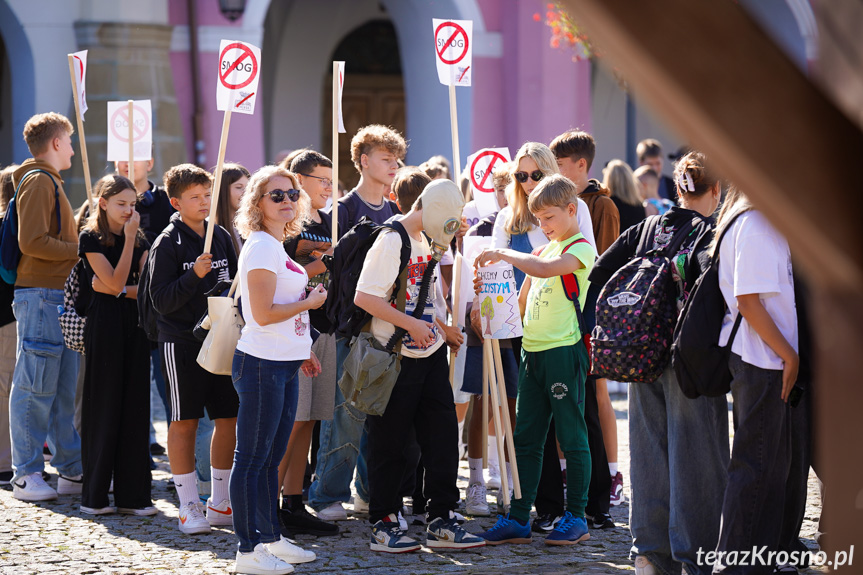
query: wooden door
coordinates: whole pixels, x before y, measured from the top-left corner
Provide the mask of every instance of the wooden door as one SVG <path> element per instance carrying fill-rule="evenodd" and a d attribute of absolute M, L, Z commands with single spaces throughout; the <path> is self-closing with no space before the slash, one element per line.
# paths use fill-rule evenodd
<path fill-rule="evenodd" d="M 339 136 L 339 178 L 349 191 L 359 182 L 359 174 L 351 161 L 350 146 L 351 138 L 360 128 L 369 124 L 381 124 L 392 127 L 404 135 L 406 126 L 405 100 L 402 76 L 396 75 L 384 75 L 359 74 L 347 77 L 342 97 L 343 115 L 346 133 Z M 322 124 L 323 141 L 322 154 L 331 155 L 332 145 L 332 77 L 328 76 L 324 88 L 323 99 L 324 99 Z"/>

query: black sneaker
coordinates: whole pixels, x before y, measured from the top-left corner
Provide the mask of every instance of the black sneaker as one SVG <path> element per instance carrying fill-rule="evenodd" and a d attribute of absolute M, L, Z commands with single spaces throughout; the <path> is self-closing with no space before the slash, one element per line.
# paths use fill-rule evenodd
<path fill-rule="evenodd" d="M 605 513 L 599 513 L 594 516 L 585 515 L 585 518 L 591 528 L 596 529 L 606 529 L 615 528 L 616 526 L 611 516 Z"/>
<path fill-rule="evenodd" d="M 165 447 L 160 444 L 158 442 L 150 444 L 150 454 L 154 456 L 158 456 L 165 455 L 166 451 Z"/>
<path fill-rule="evenodd" d="M 7 471 L 3 472 L 0 472 L 0 486 L 7 486 L 11 484 L 11 481 L 14 475 L 13 471 Z"/>
<path fill-rule="evenodd" d="M 324 521 L 310 514 L 304 506 L 296 510 L 280 509 L 279 512 L 282 535 L 288 538 L 292 538 L 299 534 L 309 534 L 319 536 L 331 536 L 338 535 L 340 531 L 339 527 L 335 524 Z"/>
<path fill-rule="evenodd" d="M 557 523 L 562 519 L 562 515 L 546 514 L 539 514 L 531 526 L 532 531 L 539 533 L 547 533 L 552 531 Z"/>

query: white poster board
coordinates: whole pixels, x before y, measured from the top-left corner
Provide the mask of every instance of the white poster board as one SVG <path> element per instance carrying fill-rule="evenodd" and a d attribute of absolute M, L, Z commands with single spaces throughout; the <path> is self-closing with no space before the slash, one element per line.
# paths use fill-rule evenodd
<path fill-rule="evenodd" d="M 483 283 L 480 293 L 475 296 L 473 306 L 479 308 L 483 330 L 482 337 L 490 339 L 507 339 L 522 336 L 523 332 L 518 302 L 518 290 L 515 279 L 512 265 L 504 262 L 499 262 L 490 265 L 478 268 L 477 272 Z"/>
<path fill-rule="evenodd" d="M 108 129 L 107 156 L 107 161 L 129 161 L 129 116 L 128 101 L 107 102 Z M 132 117 L 134 156 L 134 161 L 149 161 L 152 157 L 152 113 L 150 100 L 133 101 Z"/>
<path fill-rule="evenodd" d="M 495 196 L 492 175 L 494 170 L 508 163 L 511 158 L 509 148 L 486 148 L 480 150 L 468 157 L 469 176 L 473 197 L 476 202 L 476 207 L 481 219 L 499 211 L 500 207 Z"/>
<path fill-rule="evenodd" d="M 226 111 L 230 108 L 233 113 L 253 114 L 257 97 L 261 65 L 261 52 L 259 48 L 246 42 L 222 40 L 220 44 L 219 55 L 219 66 L 217 88 L 217 110 Z"/>
<path fill-rule="evenodd" d="M 79 111 L 82 121 L 84 120 L 84 114 L 88 109 L 86 99 L 85 83 L 86 79 L 87 57 L 88 51 L 85 50 L 74 53 L 68 55 L 72 56 L 76 86 L 77 97 L 79 105 Z"/>
<path fill-rule="evenodd" d="M 472 20 L 455 20 L 433 19 L 433 23 L 435 46 L 435 58 L 439 80 L 443 85 L 471 86 L 472 69 L 471 71 L 473 42 L 472 35 Z"/>

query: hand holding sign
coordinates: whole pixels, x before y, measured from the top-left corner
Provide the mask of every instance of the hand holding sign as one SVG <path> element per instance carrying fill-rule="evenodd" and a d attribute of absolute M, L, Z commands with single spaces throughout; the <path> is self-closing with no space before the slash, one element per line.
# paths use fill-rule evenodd
<path fill-rule="evenodd" d="M 107 161 L 129 161 L 129 143 L 130 123 L 128 102 L 107 102 L 108 128 Z M 134 161 L 146 161 L 152 159 L 152 113 L 150 100 L 133 101 L 131 122 L 134 153 Z"/>
<path fill-rule="evenodd" d="M 217 84 L 217 109 L 221 111 L 230 111 L 253 115 L 258 88 L 261 57 L 260 49 L 250 44 L 238 41 L 222 40 L 220 46 L 219 55 L 219 80 Z"/>
<path fill-rule="evenodd" d="M 485 148 L 468 157 L 469 175 L 473 195 L 480 218 L 488 216 L 500 210 L 494 194 L 493 178 L 492 174 L 494 170 L 510 161 L 510 154 L 508 148 L 495 148 L 491 149 Z"/>
<path fill-rule="evenodd" d="M 449 20 L 433 19 L 436 60 L 438 74 L 440 82 L 445 85 L 471 86 L 472 42 L 472 21 L 466 20 Z"/>

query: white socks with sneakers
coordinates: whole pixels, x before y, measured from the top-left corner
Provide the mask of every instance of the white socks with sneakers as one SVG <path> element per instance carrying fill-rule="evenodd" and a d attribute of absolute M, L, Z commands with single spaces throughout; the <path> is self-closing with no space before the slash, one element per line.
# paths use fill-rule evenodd
<path fill-rule="evenodd" d="M 615 477 L 617 475 L 618 471 L 618 463 L 616 462 L 614 463 L 608 462 L 610 474 L 611 477 Z"/>
<path fill-rule="evenodd" d="M 231 469 L 217 469 L 211 466 L 211 472 L 212 490 L 211 497 L 214 505 L 217 505 L 223 501 L 230 499 L 229 488 L 229 482 L 231 471 Z"/>
<path fill-rule="evenodd" d="M 468 457 L 469 473 L 470 471 L 469 481 L 469 485 L 477 484 L 485 485 L 482 462 L 482 458 L 474 458 Z"/>
<path fill-rule="evenodd" d="M 190 473 L 179 475 L 173 475 L 174 483 L 180 502 L 181 507 L 189 503 L 195 502 L 199 502 L 196 473 L 194 471 Z"/>

